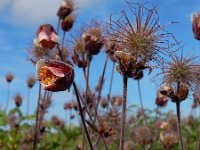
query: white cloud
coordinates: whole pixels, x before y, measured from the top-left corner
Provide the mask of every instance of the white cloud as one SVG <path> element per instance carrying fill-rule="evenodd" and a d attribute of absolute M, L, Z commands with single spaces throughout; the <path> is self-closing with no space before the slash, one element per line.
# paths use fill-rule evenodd
<path fill-rule="evenodd" d="M 16 20 L 17 21 L 23 23 L 31 24 L 36 23 L 36 24 L 41 22 L 50 21 L 56 17 L 55 15 L 60 3 L 58 0 L 50 0 L 52 1 L 46 0 L 14 0 L 11 8 L 12 14 Z"/>
<path fill-rule="evenodd" d="M 11 0 L 0 0 L 0 10 L 2 10 L 7 6 L 10 1 Z"/>
<path fill-rule="evenodd" d="M 47 23 L 57 19 L 56 13 L 60 5 L 61 1 L 62 0 L 13 0 L 11 4 L 10 2 L 11 8 L 11 14 L 13 15 L 14 19 L 17 23 L 26 24 L 35 24 L 47 22 Z M 78 11 L 81 10 L 87 9 L 89 7 L 94 7 L 99 6 L 104 4 L 105 0 L 75 0 L 75 5 L 77 5 Z M 5 4 L 4 4 L 6 0 L 3 0 L 2 4 L 0 4 L 0 8 L 1 6 L 5 6 Z"/>

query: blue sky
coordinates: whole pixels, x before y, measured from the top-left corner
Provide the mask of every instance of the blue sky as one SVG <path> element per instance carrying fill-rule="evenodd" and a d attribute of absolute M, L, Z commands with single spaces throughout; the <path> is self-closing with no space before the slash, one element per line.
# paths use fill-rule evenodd
<path fill-rule="evenodd" d="M 10 108 L 14 107 L 13 101 L 13 97 L 17 92 L 21 93 L 24 98 L 24 104 L 21 109 L 25 111 L 27 93 L 26 84 L 27 75 L 35 74 L 35 68 L 28 60 L 28 51 L 30 48 L 37 29 L 40 24 L 49 23 L 55 25 L 56 27 L 57 19 L 56 13 L 61 1 L 57 0 L 32 0 L 0 0 L 0 53 L 1 51 L 0 60 L 0 106 L 4 108 L 6 97 L 6 87 L 5 76 L 9 71 L 16 75 L 11 87 Z M 149 3 L 158 4 L 158 11 L 160 15 L 160 23 L 163 24 L 173 21 L 180 22 L 177 24 L 168 25 L 167 30 L 175 35 L 177 40 L 182 42 L 184 53 L 186 55 L 199 55 L 200 42 L 195 40 L 191 28 L 191 23 L 190 19 L 191 13 L 200 11 L 200 1 L 194 0 L 155 0 L 151 1 L 149 0 Z M 123 0 L 76 0 L 77 8 L 75 13 L 77 18 L 74 28 L 72 29 L 72 33 L 79 29 L 82 24 L 89 23 L 92 18 L 104 21 L 108 20 L 111 13 L 116 13 L 126 7 Z M 154 100 L 155 100 L 157 86 L 151 81 L 151 77 L 146 74 L 144 79 L 141 82 L 144 105 L 147 108 L 155 108 Z M 71 95 L 66 92 L 60 92 L 53 95 L 53 104 L 49 111 L 49 115 L 56 114 L 60 114 L 64 118 L 63 103 L 71 99 Z M 91 67 L 91 86 L 93 87 L 97 82 L 102 71 L 105 55 L 102 53 L 96 57 Z M 134 80 L 129 80 L 128 93 L 128 104 L 139 104 L 139 100 L 137 90 L 137 84 Z M 122 94 L 122 80 L 119 74 L 115 72 L 113 88 L 113 94 Z M 35 110 L 38 86 L 38 84 L 32 89 L 31 96 L 31 113 Z M 109 62 L 106 75 L 105 88 L 102 94 L 106 95 L 108 90 L 108 86 L 111 69 L 111 63 Z M 82 71 L 76 69 L 76 77 L 75 79 L 80 88 L 84 88 L 83 84 Z M 190 111 L 191 99 L 188 99 L 182 103 L 182 111 L 185 115 Z M 175 110 L 175 106 L 171 102 L 164 110 Z M 145 2 L 147 1 L 140 0 L 140 2 Z"/>

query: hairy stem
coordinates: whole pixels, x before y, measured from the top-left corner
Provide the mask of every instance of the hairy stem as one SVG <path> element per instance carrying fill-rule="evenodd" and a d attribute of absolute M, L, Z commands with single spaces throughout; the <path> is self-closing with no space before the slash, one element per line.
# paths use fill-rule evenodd
<path fill-rule="evenodd" d="M 86 135 L 90 148 L 90 150 L 94 150 L 92 143 L 90 138 L 89 133 L 86 126 L 83 113 L 83 110 L 81 106 L 81 102 L 80 101 L 78 92 L 77 87 L 75 83 L 76 82 L 73 82 L 73 86 L 75 91 L 77 101 L 79 109 L 81 119 L 84 129 Z"/>
<path fill-rule="evenodd" d="M 39 92 L 38 97 L 37 109 L 36 116 L 35 130 L 34 136 L 33 149 L 34 150 L 36 150 L 37 142 L 38 135 L 37 137 L 38 133 L 37 135 L 38 129 L 38 125 L 39 113 L 39 109 L 41 97 L 41 84 L 39 84 L 39 90 L 38 94 Z"/>
<path fill-rule="evenodd" d="M 119 150 L 124 150 L 125 132 L 125 128 L 126 116 L 126 109 L 127 93 L 127 83 L 128 79 L 127 77 L 123 77 L 123 96 L 122 107 L 121 126 L 120 141 L 120 146 Z"/>

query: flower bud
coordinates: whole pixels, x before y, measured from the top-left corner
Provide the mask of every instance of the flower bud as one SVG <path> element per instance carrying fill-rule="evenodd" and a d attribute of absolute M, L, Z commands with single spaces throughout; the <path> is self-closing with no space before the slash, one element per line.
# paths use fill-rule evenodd
<path fill-rule="evenodd" d="M 74 17 L 71 15 L 67 16 L 63 21 L 62 19 L 61 25 L 61 29 L 62 27 L 63 31 L 67 31 L 66 32 L 70 30 L 73 26 L 74 22 Z"/>

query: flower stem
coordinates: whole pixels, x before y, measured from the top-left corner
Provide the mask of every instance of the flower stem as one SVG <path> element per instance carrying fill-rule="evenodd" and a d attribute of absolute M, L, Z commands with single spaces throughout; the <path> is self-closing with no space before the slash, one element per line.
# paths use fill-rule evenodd
<path fill-rule="evenodd" d="M 73 82 L 73 86 L 75 91 L 76 96 L 79 109 L 81 119 L 84 129 L 86 135 L 90 148 L 90 150 L 94 150 L 92 143 L 90 138 L 89 133 L 86 126 L 83 114 L 83 110 L 81 106 L 81 102 L 80 101 L 78 92 L 77 87 L 75 83 L 76 82 Z"/>
<path fill-rule="evenodd" d="M 141 91 L 140 80 L 137 80 L 138 92 L 139 94 L 140 106 L 142 110 L 144 122 L 146 125 L 146 120 L 144 108 L 143 104 L 142 95 Z"/>
<path fill-rule="evenodd" d="M 184 150 L 183 142 L 181 130 L 180 123 L 180 102 L 178 101 L 176 102 L 177 114 L 177 118 L 178 128 L 179 138 L 181 149 L 182 150 Z"/>
<path fill-rule="evenodd" d="M 36 117 L 35 130 L 34 137 L 33 150 L 36 150 L 37 142 L 37 140 L 38 136 L 37 138 L 38 133 L 37 135 L 38 129 L 38 125 L 39 113 L 39 109 L 41 97 L 41 84 L 39 84 L 39 92 L 38 99 L 37 108 Z"/>
<path fill-rule="evenodd" d="M 28 88 L 27 95 L 27 110 L 26 114 L 28 117 L 29 113 L 29 106 L 30 94 L 30 88 Z"/>
<path fill-rule="evenodd" d="M 111 94 L 112 86 L 114 74 L 115 66 L 115 62 L 113 62 L 112 70 L 111 77 L 110 81 L 109 92 L 107 96 L 108 100 L 108 104 L 109 103 Z"/>
<path fill-rule="evenodd" d="M 8 83 L 8 87 L 7 91 L 8 89 L 7 94 L 7 100 L 5 109 L 5 113 L 7 113 L 8 106 L 9 104 L 10 92 L 10 83 Z"/>
<path fill-rule="evenodd" d="M 180 121 L 181 120 L 180 113 L 180 100 L 179 100 L 177 101 L 176 102 L 177 117 L 177 124 L 178 126 L 179 140 L 181 150 L 184 150 L 183 142 L 181 130 Z M 177 82 L 177 95 L 179 92 L 180 86 L 180 82 Z"/>
<path fill-rule="evenodd" d="M 124 146 L 125 132 L 125 128 L 126 114 L 126 107 L 127 93 L 127 83 L 128 79 L 127 77 L 123 77 L 123 94 L 122 109 L 122 114 L 121 123 L 121 127 L 120 142 L 120 150 L 124 150 Z"/>

